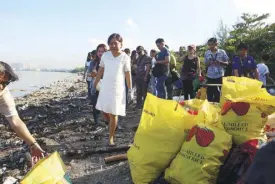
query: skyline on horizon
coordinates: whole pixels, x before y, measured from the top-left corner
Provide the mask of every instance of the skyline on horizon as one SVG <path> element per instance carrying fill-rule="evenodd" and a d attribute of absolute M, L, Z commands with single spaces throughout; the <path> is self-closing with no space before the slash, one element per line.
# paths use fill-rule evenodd
<path fill-rule="evenodd" d="M 168 46 L 174 50 L 178 50 L 180 46 L 186 46 L 190 44 L 203 44 L 209 38 L 213 36 L 218 27 L 221 19 L 229 28 L 235 23 L 242 13 L 271 13 L 268 22 L 275 22 L 275 13 L 272 7 L 275 7 L 275 0 L 263 0 L 260 2 L 256 0 L 223 0 L 225 1 L 213 0 L 206 1 L 200 0 L 191 1 L 181 0 L 173 0 L 168 3 L 161 0 L 153 0 L 148 2 L 144 0 L 134 3 L 127 1 L 119 0 L 115 2 L 109 0 L 102 2 L 92 2 L 88 0 L 82 0 L 78 1 L 68 0 L 38 2 L 33 0 L 15 1 L 8 1 L 0 0 L 0 24 L 2 25 L 0 39 L 0 59 L 8 63 L 28 63 L 39 66 L 41 68 L 73 68 L 84 65 L 86 58 L 88 52 L 94 50 L 98 44 L 106 42 L 109 35 L 115 32 L 121 34 L 124 39 L 124 48 L 135 49 L 138 45 L 142 45 L 148 50 L 156 47 L 154 41 L 160 37 L 164 38 Z"/>

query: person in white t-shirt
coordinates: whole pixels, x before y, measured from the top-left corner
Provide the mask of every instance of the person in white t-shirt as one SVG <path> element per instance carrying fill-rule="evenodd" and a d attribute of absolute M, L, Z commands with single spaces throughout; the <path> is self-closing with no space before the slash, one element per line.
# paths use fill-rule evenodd
<path fill-rule="evenodd" d="M 267 78 L 268 79 L 274 83 L 275 83 L 274 80 L 268 75 L 270 74 L 268 66 L 265 64 L 270 60 L 270 56 L 266 54 L 264 54 L 261 59 L 261 61 L 257 66 L 259 73 L 259 80 L 263 82 L 263 85 L 266 85 Z"/>

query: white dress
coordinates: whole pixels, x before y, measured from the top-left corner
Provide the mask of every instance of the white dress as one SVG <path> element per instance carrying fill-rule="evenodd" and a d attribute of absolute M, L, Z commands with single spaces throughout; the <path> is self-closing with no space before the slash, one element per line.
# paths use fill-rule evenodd
<path fill-rule="evenodd" d="M 119 57 L 114 57 L 110 51 L 104 53 L 101 59 L 100 66 L 104 68 L 104 72 L 103 77 L 101 84 L 99 95 L 97 102 L 96 109 L 110 114 L 124 116 L 126 115 L 126 99 L 125 76 L 125 72 L 131 72 L 131 66 L 130 57 L 126 54 L 123 51 Z"/>

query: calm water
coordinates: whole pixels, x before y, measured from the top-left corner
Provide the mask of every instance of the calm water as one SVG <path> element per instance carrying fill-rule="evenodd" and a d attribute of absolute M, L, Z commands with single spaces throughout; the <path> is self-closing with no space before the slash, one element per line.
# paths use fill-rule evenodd
<path fill-rule="evenodd" d="M 77 75 L 75 74 L 70 73 L 54 72 L 46 72 L 26 71 L 18 71 L 15 73 L 17 73 L 19 77 L 19 81 L 13 82 L 15 83 L 10 84 L 8 88 L 10 89 L 14 97 L 16 97 L 24 95 L 40 88 L 44 86 L 47 86 L 56 81 L 64 79 L 68 77 L 73 77 L 73 76 L 77 77 Z"/>

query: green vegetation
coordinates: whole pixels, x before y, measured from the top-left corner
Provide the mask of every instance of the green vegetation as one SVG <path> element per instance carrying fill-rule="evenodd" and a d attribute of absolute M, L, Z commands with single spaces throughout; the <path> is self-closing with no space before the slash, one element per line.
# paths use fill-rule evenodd
<path fill-rule="evenodd" d="M 72 70 L 71 69 L 71 73 L 75 73 L 84 72 L 85 68 L 83 67 L 78 67 L 76 68 Z"/>
<path fill-rule="evenodd" d="M 271 55 L 271 61 L 268 65 L 271 73 L 275 74 L 275 23 L 271 24 L 267 24 L 266 20 L 269 16 L 269 14 L 264 14 L 260 15 L 243 13 L 240 19 L 236 24 L 229 28 L 221 21 L 218 30 L 214 36 L 219 40 L 219 48 L 224 49 L 227 53 L 230 58 L 237 54 L 237 47 L 241 42 L 247 44 L 249 47 L 249 55 L 253 56 L 257 62 L 259 62 L 262 54 L 267 53 Z M 206 42 L 205 44 L 197 46 L 197 52 L 203 62 L 203 58 L 204 52 L 208 49 Z M 184 47 L 181 47 L 179 52 L 176 53 L 177 59 L 179 59 L 180 53 L 182 54 L 186 52 Z M 202 61 L 202 66 L 204 69 L 204 65 Z"/>

